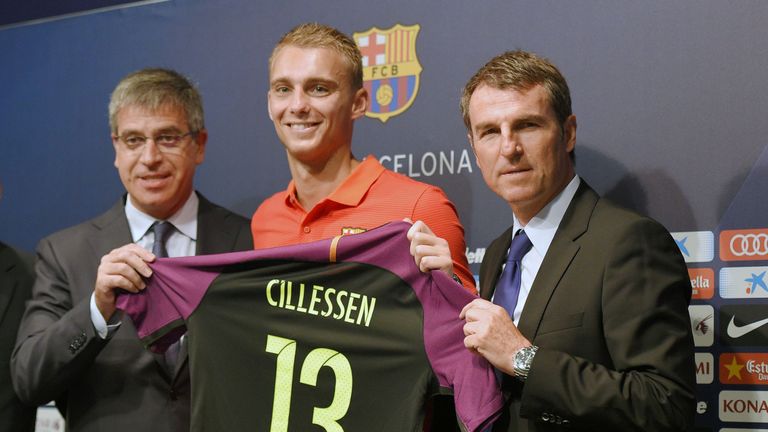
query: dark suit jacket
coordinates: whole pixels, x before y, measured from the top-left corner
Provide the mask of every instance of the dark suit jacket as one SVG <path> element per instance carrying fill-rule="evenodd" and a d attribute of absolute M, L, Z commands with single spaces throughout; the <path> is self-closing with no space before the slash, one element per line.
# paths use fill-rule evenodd
<path fill-rule="evenodd" d="M 657 222 L 616 206 L 601 198 L 583 181 L 567 210 L 533 284 L 518 326 L 523 335 L 540 348 L 535 356 L 527 381 L 523 385 L 513 378 L 507 412 L 493 430 L 510 431 L 557 431 L 561 430 L 604 431 L 686 431 L 692 427 L 695 405 L 695 371 L 693 342 L 687 306 L 692 292 L 686 267 L 678 248 L 668 232 Z M 480 293 L 483 298 L 491 298 L 512 236 L 511 227 L 487 249 L 480 271 Z"/>
<path fill-rule="evenodd" d="M 0 432 L 17 432 L 34 430 L 35 416 L 35 407 L 23 405 L 16 395 L 11 384 L 10 363 L 11 355 L 16 339 L 17 331 L 24 311 L 25 303 L 31 296 L 31 291 L 34 280 L 33 259 L 31 255 L 23 254 L 0 242 Z"/>
<path fill-rule="evenodd" d="M 33 299 L 28 306 L 21 325 L 12 361 L 14 385 L 20 397 L 28 403 L 41 404 L 56 398 L 58 407 L 64 412 L 69 431 L 188 431 L 190 412 L 190 383 L 185 351 L 179 354 L 181 360 L 174 376 L 170 376 L 163 366 L 163 358 L 144 349 L 129 318 L 125 316 L 118 330 L 106 340 L 101 340 L 91 323 L 89 303 L 101 257 L 114 249 L 132 241 L 125 213 L 123 199 L 99 217 L 56 233 L 42 240 L 38 246 L 37 278 L 33 291 Z M 197 255 L 252 249 L 253 245 L 248 220 L 208 201 L 200 195 L 198 222 Z"/>

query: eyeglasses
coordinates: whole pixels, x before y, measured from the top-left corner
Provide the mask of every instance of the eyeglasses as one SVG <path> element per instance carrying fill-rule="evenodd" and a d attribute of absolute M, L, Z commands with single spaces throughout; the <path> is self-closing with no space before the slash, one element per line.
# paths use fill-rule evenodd
<path fill-rule="evenodd" d="M 154 142 L 160 152 L 168 154 L 179 154 L 183 152 L 186 147 L 187 142 L 184 138 L 195 135 L 197 131 L 191 131 L 184 134 L 160 134 L 153 137 L 152 138 L 140 135 L 113 136 L 114 139 L 118 139 L 125 147 L 128 150 L 132 152 L 139 152 L 143 150 L 145 144 L 150 140 Z"/>

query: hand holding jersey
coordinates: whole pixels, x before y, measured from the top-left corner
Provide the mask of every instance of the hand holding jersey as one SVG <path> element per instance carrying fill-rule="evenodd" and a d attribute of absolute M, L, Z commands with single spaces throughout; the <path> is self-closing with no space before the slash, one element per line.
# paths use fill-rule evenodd
<path fill-rule="evenodd" d="M 120 289 L 135 293 L 145 288 L 146 284 L 143 279 L 151 276 L 152 272 L 147 263 L 154 261 L 155 257 L 152 253 L 134 243 L 132 243 L 113 250 L 108 254 L 102 257 L 97 272 L 96 281 L 94 291 L 94 297 L 97 307 L 106 321 L 110 320 L 115 311 L 116 291 Z"/>
<path fill-rule="evenodd" d="M 407 217 L 404 221 L 412 224 L 407 233 L 407 238 L 411 241 L 410 250 L 411 254 L 414 258 L 416 264 L 422 272 L 434 270 L 439 270 L 452 277 L 454 276 L 453 269 L 453 262 L 450 253 L 449 245 L 447 241 L 435 235 L 426 224 L 420 220 L 413 222 Z"/>
<path fill-rule="evenodd" d="M 532 344 L 525 338 L 513 322 L 507 310 L 500 306 L 483 299 L 475 299 L 464 307 L 460 314 L 460 318 L 466 320 L 463 330 L 465 335 L 464 344 L 469 350 L 485 358 L 498 369 L 511 376 L 515 375 L 513 367 L 515 354 L 522 348 Z"/>

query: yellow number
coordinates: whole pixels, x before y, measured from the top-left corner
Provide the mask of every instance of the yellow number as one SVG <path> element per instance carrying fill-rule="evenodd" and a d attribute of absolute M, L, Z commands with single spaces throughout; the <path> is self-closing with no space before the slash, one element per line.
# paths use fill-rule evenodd
<path fill-rule="evenodd" d="M 314 407 L 312 422 L 322 427 L 328 432 L 345 432 L 338 421 L 344 417 L 348 410 L 352 396 L 353 380 L 351 366 L 347 358 L 342 354 L 334 350 L 326 348 L 317 348 L 310 352 L 303 363 L 300 375 L 300 382 L 307 385 L 316 386 L 318 376 L 321 368 L 326 366 L 333 370 L 336 380 L 333 399 L 330 405 L 324 408 Z M 268 334 L 266 352 L 277 354 L 275 387 L 270 432 L 288 432 L 292 390 L 293 374 L 296 351 L 296 341 Z"/>
<path fill-rule="evenodd" d="M 329 432 L 343 432 L 342 427 L 336 422 L 346 414 L 350 404 L 353 384 L 352 370 L 349 362 L 346 357 L 336 351 L 325 348 L 317 348 L 310 352 L 305 360 L 301 370 L 300 383 L 315 386 L 320 369 L 324 366 L 330 367 L 335 374 L 336 382 L 334 397 L 330 405 L 325 408 L 314 407 L 313 414 L 313 423 L 319 425 Z"/>
<path fill-rule="evenodd" d="M 268 334 L 266 352 L 277 354 L 276 374 L 271 425 L 270 432 L 287 432 L 290 410 L 293 374 L 296 350 L 296 341 L 275 336 L 269 335 Z"/>

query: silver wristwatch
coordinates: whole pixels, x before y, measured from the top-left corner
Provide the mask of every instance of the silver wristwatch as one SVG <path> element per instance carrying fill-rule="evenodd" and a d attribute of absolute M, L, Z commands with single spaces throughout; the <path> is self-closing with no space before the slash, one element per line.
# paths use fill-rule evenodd
<path fill-rule="evenodd" d="M 524 382 L 528 377 L 533 359 L 538 349 L 538 346 L 529 346 L 520 349 L 515 353 L 513 363 L 513 370 L 517 379 Z"/>

